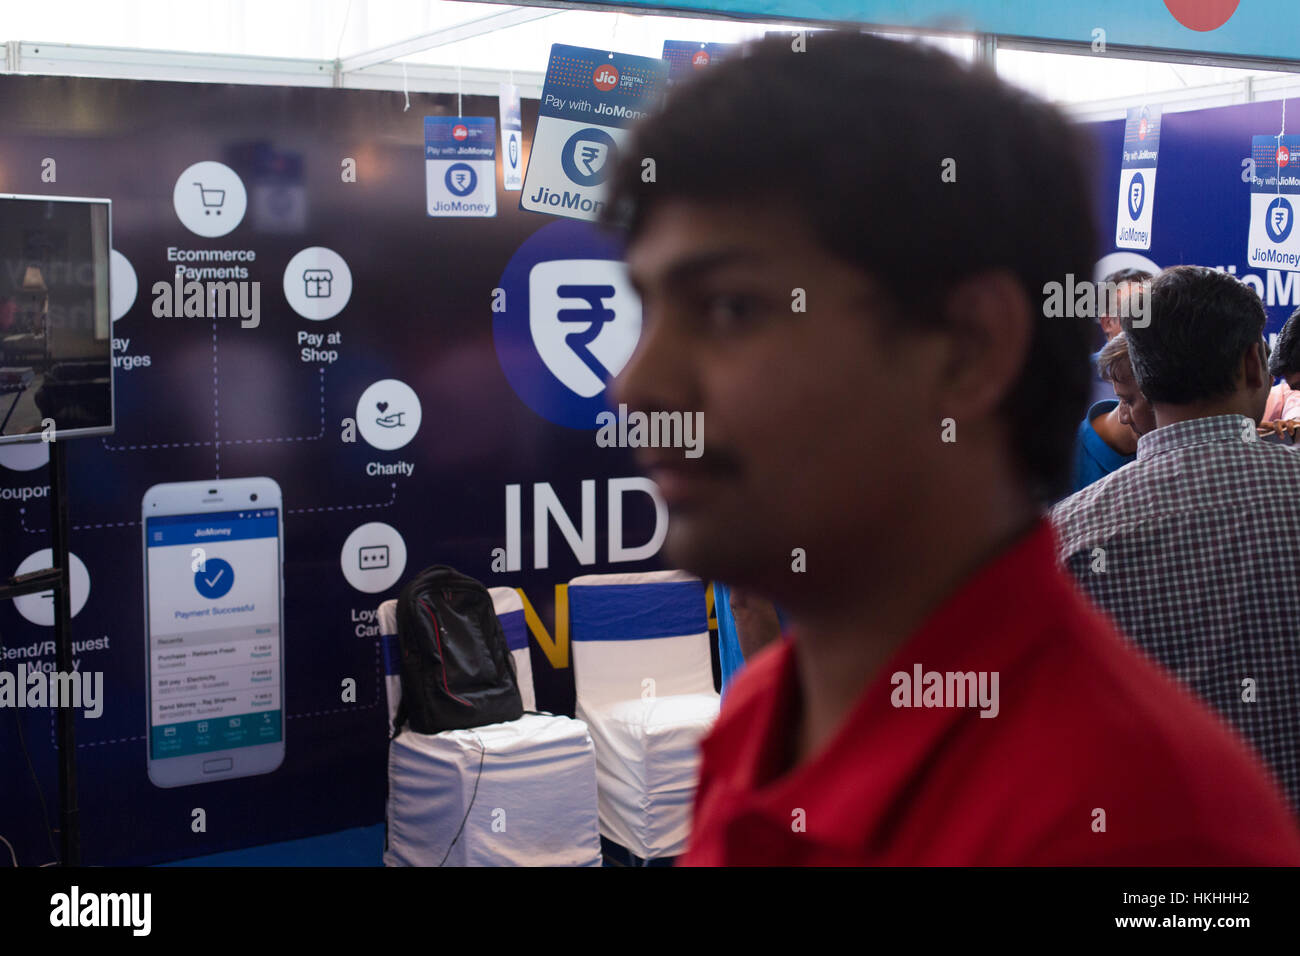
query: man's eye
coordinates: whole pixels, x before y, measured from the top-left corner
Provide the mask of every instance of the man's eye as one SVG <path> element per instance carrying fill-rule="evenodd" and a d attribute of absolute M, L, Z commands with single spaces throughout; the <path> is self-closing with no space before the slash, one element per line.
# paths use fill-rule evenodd
<path fill-rule="evenodd" d="M 759 315 L 758 303 L 751 297 L 740 295 L 718 295 L 709 298 L 706 303 L 706 316 L 709 327 L 715 330 L 723 331 L 742 327 L 753 321 Z"/>

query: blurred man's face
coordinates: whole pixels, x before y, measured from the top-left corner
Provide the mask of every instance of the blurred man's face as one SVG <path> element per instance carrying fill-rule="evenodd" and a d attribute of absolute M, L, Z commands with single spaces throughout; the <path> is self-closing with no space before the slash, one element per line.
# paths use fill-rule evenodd
<path fill-rule="evenodd" d="M 1128 282 L 1119 286 L 1116 291 L 1118 300 L 1121 306 L 1121 312 L 1103 314 L 1098 320 L 1108 342 L 1123 330 L 1120 316 L 1125 310 L 1131 317 L 1134 313 L 1134 306 L 1133 297 L 1141 288 L 1141 282 Z"/>
<path fill-rule="evenodd" d="M 929 334 L 887 335 L 892 313 L 867 277 L 819 247 L 795 212 L 782 215 L 769 208 L 673 200 L 657 206 L 625 257 L 644 308 L 643 330 L 635 353 L 613 386 L 614 399 L 633 410 L 703 412 L 703 455 L 689 460 L 680 449 L 642 449 L 637 460 L 662 490 L 671 512 L 665 554 L 677 566 L 739 585 L 760 584 L 791 573 L 792 549 L 804 548 L 810 572 L 816 561 L 827 575 L 855 548 L 888 549 L 887 529 L 903 509 L 916 476 L 941 449 L 939 419 L 925 401 Z M 803 290 L 807 311 L 794 311 L 795 290 Z"/>
<path fill-rule="evenodd" d="M 1157 428 L 1154 410 L 1137 386 L 1128 362 L 1121 362 L 1113 370 L 1112 384 L 1117 398 L 1120 404 L 1118 408 L 1120 421 L 1130 427 L 1139 437 Z"/>

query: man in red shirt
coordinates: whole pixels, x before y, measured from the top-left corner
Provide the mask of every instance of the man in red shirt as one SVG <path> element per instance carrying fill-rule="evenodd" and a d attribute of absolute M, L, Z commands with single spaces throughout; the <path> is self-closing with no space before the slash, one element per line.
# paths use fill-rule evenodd
<path fill-rule="evenodd" d="M 613 173 L 605 221 L 626 234 L 628 269 L 644 305 L 641 340 L 615 385 L 617 400 L 644 411 L 703 411 L 709 436 L 698 459 L 674 449 L 646 449 L 642 461 L 671 508 L 666 553 L 676 565 L 762 593 L 789 611 L 792 639 L 769 646 L 740 674 L 706 743 L 687 864 L 1300 864 L 1300 841 L 1278 797 L 1240 742 L 1163 674 L 1131 652 L 1063 575 L 1041 507 L 1065 489 L 1074 433 L 1088 394 L 1090 316 L 1044 318 L 1044 284 L 1089 277 L 1095 253 L 1085 142 L 1056 110 L 929 49 L 855 34 L 810 34 L 802 45 L 777 36 L 673 89 L 663 110 L 636 127 Z"/>

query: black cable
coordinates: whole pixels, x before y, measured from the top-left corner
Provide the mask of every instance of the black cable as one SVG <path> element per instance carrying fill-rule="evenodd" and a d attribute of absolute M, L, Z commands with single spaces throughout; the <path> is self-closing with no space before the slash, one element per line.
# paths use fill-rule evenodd
<path fill-rule="evenodd" d="M 444 865 L 452 850 L 462 834 L 476 798 L 487 748 L 485 748 L 480 737 L 475 733 L 474 735 L 479 744 L 480 750 L 480 762 L 472 796 L 468 807 L 457 832 L 438 867 Z"/>

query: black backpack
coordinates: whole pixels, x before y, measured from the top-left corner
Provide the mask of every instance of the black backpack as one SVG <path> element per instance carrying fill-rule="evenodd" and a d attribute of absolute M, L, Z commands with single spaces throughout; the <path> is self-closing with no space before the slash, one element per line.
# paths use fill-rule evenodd
<path fill-rule="evenodd" d="M 429 734 L 516 720 L 522 716 L 523 708 L 513 661 L 487 589 L 478 581 L 446 566 L 430 566 L 404 586 L 397 603 L 397 623 L 401 657 L 401 701 L 394 723 L 394 735 L 406 720 L 416 733 Z"/>

